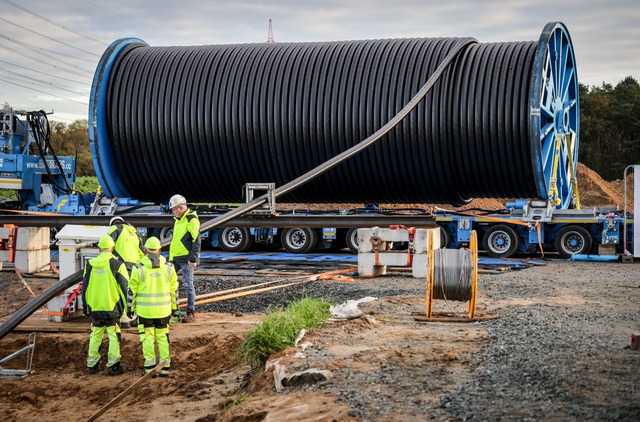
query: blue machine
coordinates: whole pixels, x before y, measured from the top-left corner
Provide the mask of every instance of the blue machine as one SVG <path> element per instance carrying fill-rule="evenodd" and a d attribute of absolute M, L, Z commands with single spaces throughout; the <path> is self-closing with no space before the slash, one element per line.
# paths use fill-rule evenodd
<path fill-rule="evenodd" d="M 47 114 L 43 111 L 30 112 L 10 109 L 0 109 L 0 189 L 15 189 L 20 203 L 10 207 L 30 211 L 57 212 L 67 214 L 85 214 L 92 199 L 74 193 L 72 187 L 76 179 L 76 161 L 74 157 L 58 157 L 54 152 L 50 143 L 50 134 Z M 25 119 L 18 118 L 23 115 Z"/>

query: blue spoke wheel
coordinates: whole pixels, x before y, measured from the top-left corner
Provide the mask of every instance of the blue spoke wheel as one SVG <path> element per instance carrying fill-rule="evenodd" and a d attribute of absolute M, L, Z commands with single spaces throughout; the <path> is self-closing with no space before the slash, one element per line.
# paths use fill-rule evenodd
<path fill-rule="evenodd" d="M 531 83 L 530 98 L 530 130 L 533 164 L 533 170 L 537 173 L 538 189 L 541 198 L 552 200 L 558 208 L 569 208 L 572 202 L 574 193 L 571 179 L 577 169 L 579 134 L 579 87 L 572 42 L 566 26 L 558 22 L 547 24 L 542 32 L 538 45 Z"/>

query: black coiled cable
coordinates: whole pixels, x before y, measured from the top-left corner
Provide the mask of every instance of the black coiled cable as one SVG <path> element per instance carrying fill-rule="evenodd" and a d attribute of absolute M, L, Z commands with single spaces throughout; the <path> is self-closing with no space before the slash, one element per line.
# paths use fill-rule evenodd
<path fill-rule="evenodd" d="M 242 202 L 242 185 L 252 182 L 275 182 L 279 187 L 363 140 L 393 117 L 426 81 L 458 40 L 451 38 L 350 41 L 319 43 L 282 43 L 181 47 L 148 47 L 136 44 L 120 55 L 110 75 L 107 98 L 109 132 L 120 176 L 131 195 L 144 201 L 166 202 L 169 195 L 179 191 L 191 202 Z M 530 144 L 528 125 L 528 98 L 536 42 L 473 44 L 460 54 L 419 106 L 382 140 L 353 158 L 280 200 L 297 202 L 462 203 L 473 197 L 535 197 Z"/>

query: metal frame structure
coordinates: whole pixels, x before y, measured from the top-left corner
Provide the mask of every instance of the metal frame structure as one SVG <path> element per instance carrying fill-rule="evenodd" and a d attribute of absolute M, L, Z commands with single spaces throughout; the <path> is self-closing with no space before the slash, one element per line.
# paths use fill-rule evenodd
<path fill-rule="evenodd" d="M 28 344 L 24 347 L 0 360 L 0 378 L 21 379 L 32 373 L 31 369 L 35 347 L 36 339 L 36 332 L 29 334 L 28 340 Z M 18 356 L 24 353 L 27 353 L 26 365 L 26 369 L 22 370 L 12 369 L 4 369 L 1 365 Z"/>

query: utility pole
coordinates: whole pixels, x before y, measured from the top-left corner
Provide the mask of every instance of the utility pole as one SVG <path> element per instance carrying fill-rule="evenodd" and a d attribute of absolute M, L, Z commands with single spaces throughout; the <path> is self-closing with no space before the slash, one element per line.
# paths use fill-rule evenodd
<path fill-rule="evenodd" d="M 272 21 L 273 20 L 269 19 L 268 32 L 268 38 L 266 42 L 269 43 L 275 43 L 275 41 L 273 37 L 272 25 Z"/>

